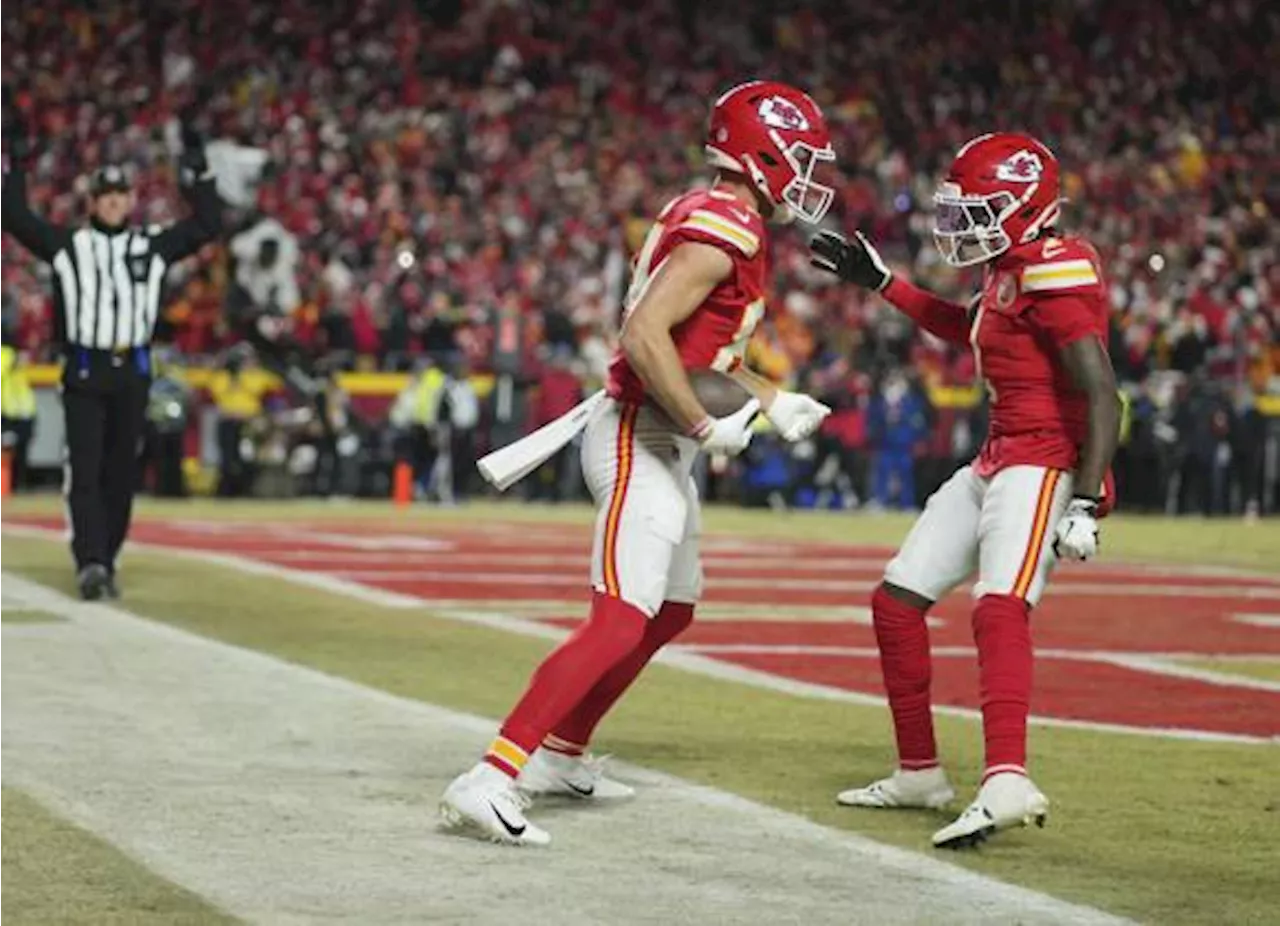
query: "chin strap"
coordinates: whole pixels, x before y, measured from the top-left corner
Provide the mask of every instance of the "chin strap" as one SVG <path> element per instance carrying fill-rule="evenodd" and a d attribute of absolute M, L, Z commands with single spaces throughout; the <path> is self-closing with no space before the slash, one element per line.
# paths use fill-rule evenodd
<path fill-rule="evenodd" d="M 739 159 L 746 170 L 747 174 L 759 192 L 772 206 L 772 210 L 769 216 L 769 220 L 776 223 L 787 223 L 793 220 L 794 216 L 789 207 L 782 203 L 774 202 L 772 195 L 769 190 L 767 180 L 761 170 L 749 156 L 744 155 Z"/>

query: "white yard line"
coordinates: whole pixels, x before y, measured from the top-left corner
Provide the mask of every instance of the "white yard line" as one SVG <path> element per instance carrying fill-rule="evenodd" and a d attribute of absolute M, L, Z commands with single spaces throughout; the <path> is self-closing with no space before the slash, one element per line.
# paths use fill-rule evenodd
<path fill-rule="evenodd" d="M 78 603 L 16 575 L 4 575 L 5 591 L 68 622 L 4 627 L 5 720 L 3 729 L 6 783 L 25 789 L 56 812 L 109 840 L 150 868 L 239 917 L 260 923 L 635 923 L 883 924 L 933 922 L 1119 923 L 1115 917 L 981 876 L 926 855 L 896 849 L 671 776 L 619 765 L 620 775 L 642 785 L 636 801 L 603 808 L 535 808 L 557 840 L 547 851 L 505 849 L 444 835 L 433 827 L 434 800 L 450 776 L 473 760 L 494 728 L 494 721 L 402 698 L 252 651 L 213 641 L 106 606 Z"/>
<path fill-rule="evenodd" d="M 1239 613 L 1231 615 L 1230 619 L 1238 623 L 1271 629 L 1280 629 L 1280 614 Z"/>
<path fill-rule="evenodd" d="M 1164 660 L 1153 654 L 1124 654 L 1117 653 L 1108 655 L 1106 662 L 1132 670 L 1196 681 L 1215 686 L 1231 688 L 1241 688 L 1280 693 L 1280 682 L 1217 671 Z M 1274 718 L 1278 738 L 1280 738 L 1280 714 Z M 1198 658 L 1189 656 L 1184 658 Z"/>
<path fill-rule="evenodd" d="M 1280 693 L 1280 682 L 1181 665 L 1181 661 L 1217 658 L 1208 654 L 1181 652 L 1135 652 L 1036 648 L 1036 660 L 1066 660 L 1105 663 L 1140 672 L 1183 678 L 1221 687 L 1244 688 Z M 829 645 L 779 644 L 688 644 L 677 648 L 710 656 L 762 655 L 814 656 L 840 658 L 875 658 L 879 656 L 877 648 Z M 973 646 L 934 646 L 929 650 L 934 658 L 976 658 L 977 652 Z M 1264 660 L 1278 657 L 1259 654 L 1235 659 L 1251 658 Z"/>
<path fill-rule="evenodd" d="M 567 629 L 493 610 L 476 610 L 469 606 L 445 607 L 431 599 L 386 591 L 326 575 L 231 555 L 142 543 L 130 542 L 129 549 L 170 555 L 197 562 L 211 563 L 257 575 L 266 576 L 348 597 L 375 606 L 429 610 L 433 614 L 453 620 L 557 642 L 569 634 Z M 796 680 L 676 649 L 661 651 L 656 661 L 693 673 L 800 697 L 882 707 L 887 706 L 884 698 L 820 684 Z M 1220 742 L 1250 744 L 1275 744 L 1278 739 L 1180 728 L 1143 727 L 1033 715 L 1029 723 L 1039 726 L 1205 742 Z M 44 538 L 57 537 L 58 533 L 40 528 L 4 525 L 3 531 L 17 535 Z M 980 720 L 980 710 L 946 705 L 934 705 L 935 713 Z"/>

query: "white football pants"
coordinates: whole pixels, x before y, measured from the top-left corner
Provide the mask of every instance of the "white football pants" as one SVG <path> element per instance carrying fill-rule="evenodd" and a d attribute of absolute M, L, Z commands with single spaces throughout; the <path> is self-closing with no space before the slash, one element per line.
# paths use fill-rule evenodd
<path fill-rule="evenodd" d="M 594 414 L 585 431 L 581 453 L 583 476 L 597 507 L 591 566 L 591 584 L 596 591 L 618 598 L 653 616 L 666 600 L 696 604 L 702 592 L 703 576 L 699 547 L 700 505 L 691 471 L 699 449 L 696 442 L 675 431 L 669 421 L 650 406 L 623 404 L 607 398 Z"/>
<path fill-rule="evenodd" d="M 886 568 L 884 580 L 935 602 L 977 571 L 974 598 L 990 594 L 1015 595 L 1033 606 L 1039 601 L 1056 560 L 1052 550 L 1052 534 L 1071 497 L 1073 476 L 1068 472 L 1039 466 L 1018 465 L 1003 469 L 988 480 L 978 476 L 969 465 L 959 470 L 931 496 L 899 551 Z"/>

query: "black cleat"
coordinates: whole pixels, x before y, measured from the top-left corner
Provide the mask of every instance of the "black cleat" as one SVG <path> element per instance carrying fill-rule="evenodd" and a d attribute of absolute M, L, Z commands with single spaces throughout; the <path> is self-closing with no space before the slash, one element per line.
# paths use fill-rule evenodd
<path fill-rule="evenodd" d="M 936 847 L 955 850 L 979 849 L 995 831 L 995 827 L 993 826 L 988 829 L 980 830 L 966 835 L 954 837 L 950 841 L 938 843 Z"/>
<path fill-rule="evenodd" d="M 96 601 L 109 596 L 114 589 L 114 585 L 110 574 L 104 565 L 94 563 L 86 566 L 80 570 L 77 576 L 77 581 L 81 597 L 84 601 Z"/>
<path fill-rule="evenodd" d="M 121 594 L 120 589 L 116 581 L 116 577 L 114 572 L 109 572 L 107 582 L 105 593 L 108 599 L 117 600 L 121 598 Z"/>

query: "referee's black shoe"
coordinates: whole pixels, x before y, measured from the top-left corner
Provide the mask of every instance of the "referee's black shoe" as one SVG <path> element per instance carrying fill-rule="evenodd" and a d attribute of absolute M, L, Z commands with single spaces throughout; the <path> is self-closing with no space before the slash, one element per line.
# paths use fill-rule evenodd
<path fill-rule="evenodd" d="M 94 601 L 113 596 L 114 586 L 110 573 L 104 565 L 94 563 L 86 566 L 79 571 L 77 578 L 81 599 L 88 601 Z"/>

